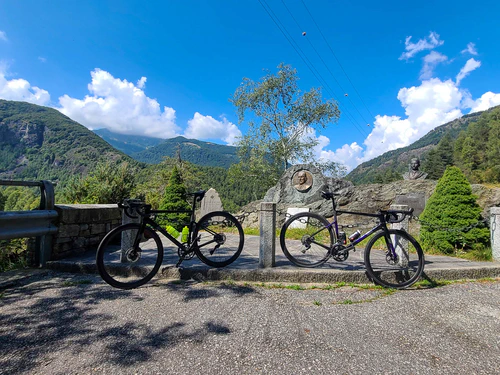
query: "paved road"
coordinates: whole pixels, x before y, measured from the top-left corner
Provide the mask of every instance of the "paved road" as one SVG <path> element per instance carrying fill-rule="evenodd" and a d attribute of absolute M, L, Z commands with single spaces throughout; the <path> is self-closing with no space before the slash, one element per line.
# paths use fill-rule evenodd
<path fill-rule="evenodd" d="M 470 282 L 429 289 L 398 291 L 389 295 L 384 289 L 368 289 L 345 286 L 329 290 L 298 290 L 242 284 L 183 283 L 158 280 L 133 291 L 123 291 L 110 288 L 94 275 L 76 275 L 50 272 L 27 279 L 22 284 L 12 285 L 0 292 L 0 373 L 5 374 L 186 374 L 368 374 L 392 373 L 459 374 L 500 374 L 500 280 L 488 282 Z"/>

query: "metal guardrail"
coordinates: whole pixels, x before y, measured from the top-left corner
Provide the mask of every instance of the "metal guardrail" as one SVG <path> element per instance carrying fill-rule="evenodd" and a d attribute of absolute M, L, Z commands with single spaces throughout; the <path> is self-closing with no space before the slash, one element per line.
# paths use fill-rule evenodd
<path fill-rule="evenodd" d="M 46 261 L 50 259 L 52 247 L 52 235 L 57 232 L 58 228 L 52 223 L 59 215 L 54 209 L 55 200 L 53 184 L 49 181 L 44 180 L 39 182 L 25 181 L 0 180 L 0 185 L 9 186 L 39 187 L 41 192 L 40 206 L 37 210 L 29 211 L 0 211 L 0 240 L 4 239 L 25 238 L 36 237 L 35 248 L 35 263 L 41 267 L 45 266 Z"/>

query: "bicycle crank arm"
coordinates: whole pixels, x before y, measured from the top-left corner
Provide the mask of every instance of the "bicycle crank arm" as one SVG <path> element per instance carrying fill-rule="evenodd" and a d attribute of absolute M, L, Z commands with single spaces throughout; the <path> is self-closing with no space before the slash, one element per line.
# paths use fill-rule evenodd
<path fill-rule="evenodd" d="M 214 255 L 213 254 L 220 246 L 220 244 L 217 244 L 214 248 L 214 249 L 210 251 L 210 255 Z"/>

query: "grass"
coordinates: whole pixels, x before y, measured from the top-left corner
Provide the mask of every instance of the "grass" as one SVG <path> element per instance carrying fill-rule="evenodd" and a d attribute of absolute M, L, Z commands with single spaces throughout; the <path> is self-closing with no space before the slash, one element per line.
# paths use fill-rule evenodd
<path fill-rule="evenodd" d="M 472 261 L 493 261 L 492 251 L 491 246 L 487 248 L 479 249 L 471 249 L 466 251 L 462 250 L 458 250 L 451 253 L 444 253 L 431 248 L 423 249 L 424 254 L 455 257 L 457 258 L 466 259 Z"/>
<path fill-rule="evenodd" d="M 7 271 L 25 268 L 29 266 L 29 263 L 27 257 L 27 249 L 28 239 L 20 238 L 22 239 L 2 240 L 0 242 L 0 272 L 5 272 Z"/>
<path fill-rule="evenodd" d="M 65 281 L 60 284 L 64 287 L 67 287 L 79 285 L 85 285 L 94 283 L 91 281 L 93 280 L 84 279 L 86 280 L 69 281 Z"/>

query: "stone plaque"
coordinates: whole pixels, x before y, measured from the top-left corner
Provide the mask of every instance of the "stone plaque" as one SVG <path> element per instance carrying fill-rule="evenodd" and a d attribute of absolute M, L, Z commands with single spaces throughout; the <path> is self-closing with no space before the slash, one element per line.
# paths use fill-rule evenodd
<path fill-rule="evenodd" d="M 408 205 L 409 207 L 414 209 L 413 215 L 418 216 L 422 213 L 425 207 L 426 202 L 425 193 L 421 192 L 412 192 L 402 195 L 396 195 L 395 199 L 393 204 L 400 205 Z"/>
<path fill-rule="evenodd" d="M 288 218 L 298 213 L 303 212 L 309 212 L 310 208 L 305 207 L 301 208 L 297 208 L 291 207 L 287 209 L 287 215 L 286 219 L 288 220 Z M 298 222 L 300 221 L 296 221 L 290 225 L 289 228 L 306 228 L 307 223 L 306 222 L 302 223 Z"/>
<path fill-rule="evenodd" d="M 300 170 L 295 173 L 292 178 L 292 183 L 296 190 L 300 192 L 307 192 L 311 187 L 313 183 L 313 179 L 312 175 L 309 171 L 305 170 Z"/>
<path fill-rule="evenodd" d="M 223 209 L 222 203 L 218 193 L 215 189 L 211 188 L 205 193 L 205 195 L 201 202 L 200 213 L 200 217 L 203 217 L 205 214 L 216 211 L 222 211 Z"/>

